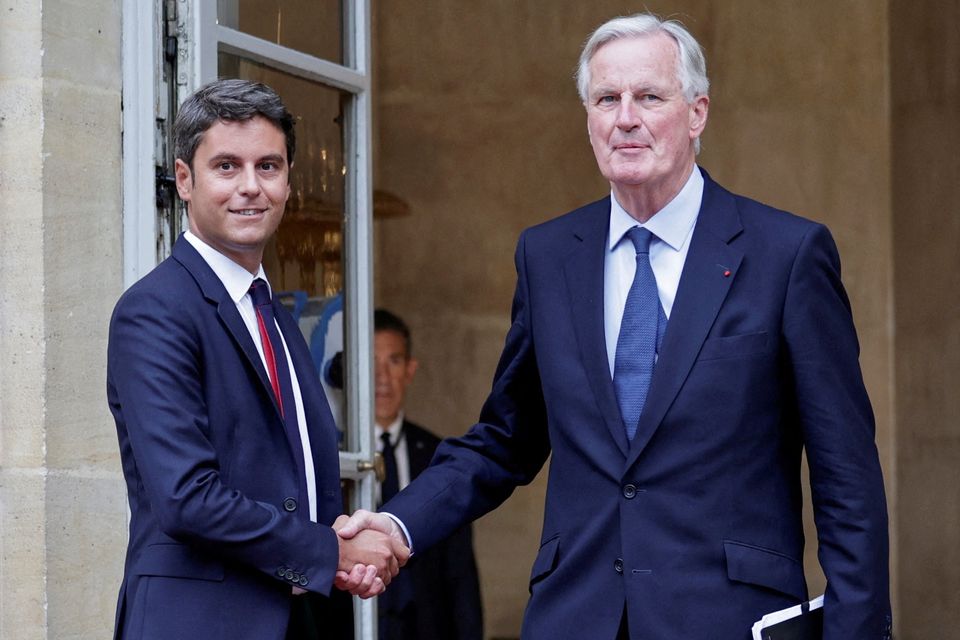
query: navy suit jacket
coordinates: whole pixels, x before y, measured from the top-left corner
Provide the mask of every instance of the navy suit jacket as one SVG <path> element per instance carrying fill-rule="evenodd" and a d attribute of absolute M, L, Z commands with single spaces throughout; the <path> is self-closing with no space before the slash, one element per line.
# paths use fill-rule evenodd
<path fill-rule="evenodd" d="M 291 451 L 264 367 L 251 336 L 221 282 L 193 247 L 181 237 L 169 258 L 132 287 L 118 301 L 110 324 L 107 393 L 117 428 L 130 509 L 129 541 L 118 604 L 115 637 L 147 640 L 256 638 L 282 640 L 288 624 L 292 585 L 323 594 L 329 594 L 338 562 L 338 542 L 330 525 L 342 510 L 336 429 L 307 348 L 293 318 L 275 301 L 274 311 L 299 378 L 316 473 L 319 524 L 308 521 L 306 496 L 299 495 L 300 468 Z"/>
<path fill-rule="evenodd" d="M 728 192 L 705 175 L 704 198 L 636 438 L 627 441 L 609 370 L 603 324 L 604 261 L 610 208 L 609 197 L 523 232 L 515 255 L 518 278 L 509 333 L 481 419 L 465 436 L 442 444 L 430 469 L 382 508 L 405 522 L 417 551 L 503 502 L 517 485 L 531 482 L 551 453 L 541 546 L 532 568 L 523 639 L 613 639 L 626 608 L 632 639 L 748 640 L 752 623 L 767 612 L 796 604 L 807 597 L 803 565 L 801 453 L 807 451 L 821 565 L 827 577 L 824 640 L 879 639 L 889 636 L 888 538 L 885 499 L 874 435 L 874 422 L 858 362 L 859 348 L 834 242 L 825 227 Z"/>

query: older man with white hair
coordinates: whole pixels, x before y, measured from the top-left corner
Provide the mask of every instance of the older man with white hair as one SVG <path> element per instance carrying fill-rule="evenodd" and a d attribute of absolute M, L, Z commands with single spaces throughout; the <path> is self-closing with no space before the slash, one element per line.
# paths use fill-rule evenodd
<path fill-rule="evenodd" d="M 357 513 L 339 534 L 348 537 L 364 526 L 387 531 L 420 550 L 499 505 L 517 485 L 530 482 L 551 454 L 541 547 L 532 568 L 523 639 L 747 640 L 753 622 L 766 613 L 804 602 L 808 596 L 803 567 L 801 453 L 806 449 L 821 563 L 827 579 L 822 637 L 826 640 L 879 640 L 890 637 L 887 516 L 872 413 L 858 362 L 859 348 L 834 242 L 824 226 L 728 192 L 694 162 L 710 104 L 702 47 L 681 24 L 642 14 L 608 21 L 589 37 L 581 57 L 577 83 L 587 114 L 587 130 L 599 169 L 611 184 L 610 196 L 523 232 L 515 255 L 518 278 L 510 329 L 491 392 L 478 422 L 465 436 L 442 444 L 430 468 L 382 509 L 386 514 Z"/>

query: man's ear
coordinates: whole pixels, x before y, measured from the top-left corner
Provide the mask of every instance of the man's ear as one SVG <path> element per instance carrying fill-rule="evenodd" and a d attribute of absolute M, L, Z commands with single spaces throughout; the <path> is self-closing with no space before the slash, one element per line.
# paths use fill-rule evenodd
<path fill-rule="evenodd" d="M 184 202 L 190 202 L 193 185 L 192 184 L 192 173 L 189 166 L 181 159 L 175 160 L 175 178 L 178 195 Z"/>
<path fill-rule="evenodd" d="M 709 97 L 705 95 L 701 95 L 696 97 L 690 107 L 691 111 L 690 118 L 690 123 L 691 139 L 695 139 L 701 135 L 706 125 L 709 107 Z"/>
<path fill-rule="evenodd" d="M 418 360 L 412 356 L 407 359 L 405 374 L 406 380 L 408 384 L 411 382 L 418 368 L 419 364 Z"/>

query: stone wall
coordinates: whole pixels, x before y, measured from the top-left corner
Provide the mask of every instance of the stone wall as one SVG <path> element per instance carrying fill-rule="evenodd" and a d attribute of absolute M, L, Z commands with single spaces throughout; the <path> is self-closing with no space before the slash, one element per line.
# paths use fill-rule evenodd
<path fill-rule="evenodd" d="M 117 456 L 116 436 L 105 403 L 105 351 L 108 316 L 121 289 L 120 120 L 120 18 L 118 1 L 43 3 L 15 0 L 0 4 L 0 356 L 0 638 L 107 638 L 111 632 L 126 532 L 126 505 Z"/>
<path fill-rule="evenodd" d="M 894 518 L 899 536 L 900 637 L 905 640 L 960 637 L 960 443 L 960 392 L 951 380 L 960 377 L 960 313 L 956 295 L 960 288 L 960 207 L 956 194 L 960 183 L 960 30 L 960 4 L 957 0 L 909 2 L 891 1 L 892 151 L 893 210 L 896 335 L 897 511 Z"/>

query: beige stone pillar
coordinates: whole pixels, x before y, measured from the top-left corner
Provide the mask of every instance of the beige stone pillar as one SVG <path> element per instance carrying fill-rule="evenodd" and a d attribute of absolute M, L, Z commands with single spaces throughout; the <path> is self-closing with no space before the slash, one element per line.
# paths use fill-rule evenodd
<path fill-rule="evenodd" d="M 955 0 L 891 1 L 892 163 L 896 333 L 896 384 L 898 508 L 895 517 L 899 539 L 900 636 L 901 640 L 960 639 L 960 384 L 960 302 L 960 110 L 960 3 Z"/>
<path fill-rule="evenodd" d="M 126 531 L 125 495 L 118 469 L 115 432 L 105 405 L 105 351 L 108 316 L 121 287 L 120 144 L 120 3 L 102 0 L 80 3 L 14 0 L 0 6 L 0 198 L 0 637 L 5 639 L 102 638 L 110 636 Z"/>

